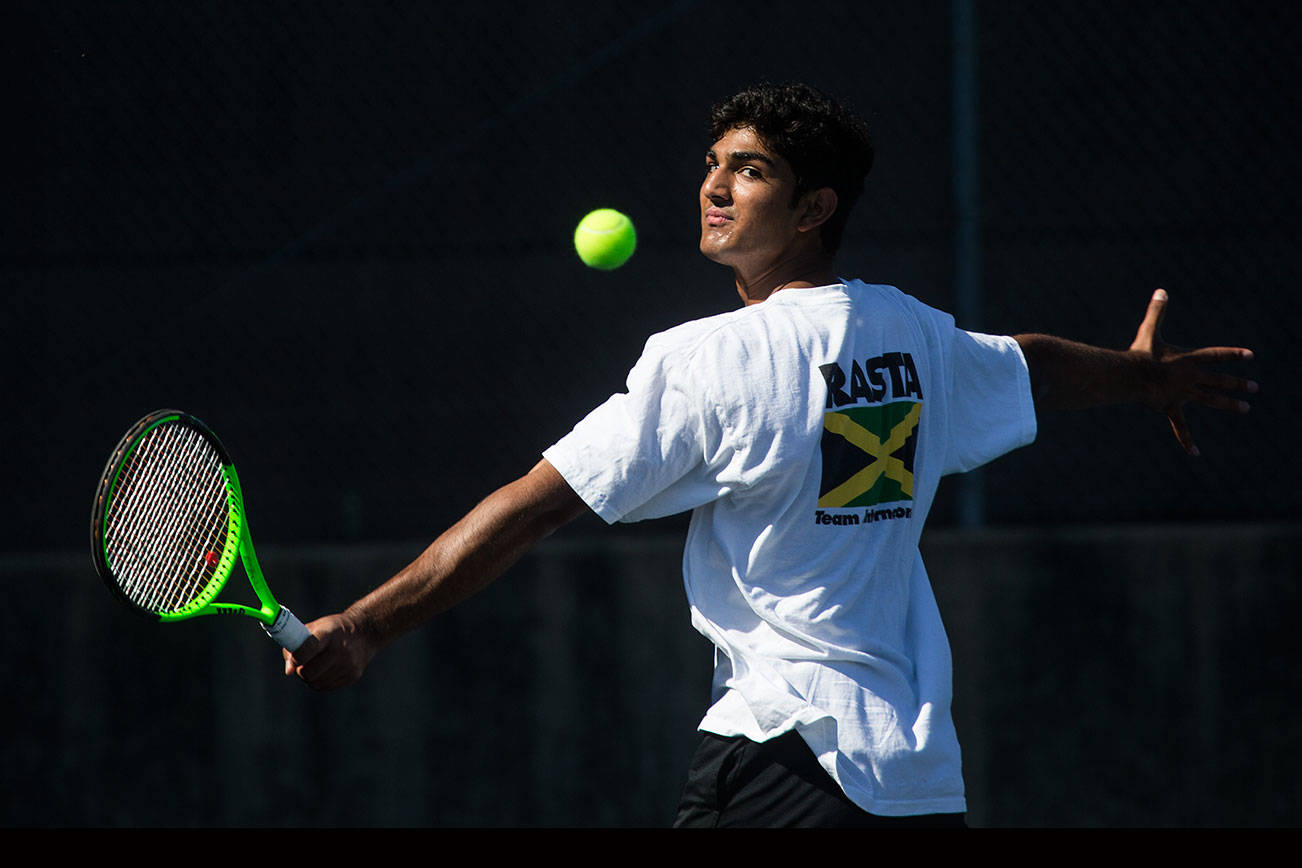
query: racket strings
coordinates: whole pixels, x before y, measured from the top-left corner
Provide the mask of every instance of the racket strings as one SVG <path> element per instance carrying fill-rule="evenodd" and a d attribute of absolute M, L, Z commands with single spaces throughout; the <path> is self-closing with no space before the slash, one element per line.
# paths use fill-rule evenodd
<path fill-rule="evenodd" d="M 216 456 L 205 456 L 205 443 L 196 433 L 177 425 L 174 430 L 159 435 L 136 451 L 138 456 L 130 467 L 131 496 L 121 514 L 124 541 L 129 540 L 134 544 L 124 550 L 123 590 L 139 604 L 156 612 L 183 607 L 201 591 L 213 571 L 205 556 L 225 530 L 224 486 Z"/>
<path fill-rule="evenodd" d="M 221 520 L 224 528 L 223 500 L 213 496 L 192 498 L 181 508 L 170 508 L 181 505 L 169 503 L 166 497 L 200 495 L 187 487 L 193 478 L 190 472 L 201 468 L 202 453 L 196 450 L 203 444 L 187 442 L 176 463 L 157 465 L 153 468 L 164 472 L 145 482 L 156 486 L 163 496 L 154 498 L 145 526 L 152 530 L 153 535 L 144 551 L 146 564 L 151 560 L 157 564 L 157 571 L 143 573 L 139 592 L 144 605 L 159 612 L 184 607 L 203 589 L 211 572 L 203 557 L 216 539 L 218 528 L 213 526 L 213 519 Z"/>
<path fill-rule="evenodd" d="M 174 557 L 178 541 L 173 530 L 164 537 L 156 532 L 151 536 L 143 536 L 145 531 L 159 529 L 161 517 L 169 514 L 177 494 L 157 462 L 160 452 L 159 446 L 169 438 L 156 432 L 139 445 L 123 468 L 120 478 L 120 504 L 111 516 L 110 539 L 115 545 L 110 548 L 110 553 L 116 553 L 117 574 L 125 592 L 142 604 L 159 602 L 156 598 L 161 585 L 160 570 L 171 576 L 175 571 L 169 560 Z M 184 460 L 186 456 L 183 448 L 179 453 Z"/>
<path fill-rule="evenodd" d="M 216 570 L 218 556 L 224 550 L 228 525 L 226 480 L 219 455 L 200 433 L 186 425 L 163 424 L 150 431 L 123 464 L 117 488 L 106 517 L 105 550 L 121 590 L 135 603 L 153 612 L 178 611 L 191 603 L 207 586 Z"/>
<path fill-rule="evenodd" d="M 148 491 L 150 485 L 158 495 L 145 500 L 149 507 L 144 527 L 152 534 L 149 545 L 144 549 L 146 564 L 152 560 L 157 569 L 142 573 L 138 588 L 142 600 L 147 607 L 160 611 L 184 606 L 198 594 L 207 583 L 211 570 L 204 556 L 212 547 L 225 523 L 219 463 L 204 454 L 205 443 L 193 432 L 185 431 L 173 459 L 145 466 L 153 472 L 141 479 Z M 220 527 L 214 526 L 214 519 L 220 521 Z"/>

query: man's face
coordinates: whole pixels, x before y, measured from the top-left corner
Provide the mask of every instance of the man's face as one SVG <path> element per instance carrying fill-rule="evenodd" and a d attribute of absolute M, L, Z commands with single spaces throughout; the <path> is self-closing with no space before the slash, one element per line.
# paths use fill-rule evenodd
<path fill-rule="evenodd" d="M 728 132 L 708 150 L 706 158 L 706 174 L 700 190 L 701 229 L 700 250 L 708 259 L 746 271 L 763 271 L 782 259 L 803 233 L 798 229 L 800 214 L 793 204 L 796 181 L 794 173 L 787 161 L 767 148 L 751 128 L 737 128 Z"/>

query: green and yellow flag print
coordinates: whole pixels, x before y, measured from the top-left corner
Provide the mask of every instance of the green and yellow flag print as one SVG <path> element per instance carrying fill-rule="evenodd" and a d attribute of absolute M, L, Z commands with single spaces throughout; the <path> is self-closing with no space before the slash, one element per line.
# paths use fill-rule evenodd
<path fill-rule="evenodd" d="M 913 465 L 921 403 L 902 401 L 879 405 L 850 407 L 825 413 L 821 449 L 823 463 L 818 508 L 843 508 L 862 507 L 913 499 Z"/>

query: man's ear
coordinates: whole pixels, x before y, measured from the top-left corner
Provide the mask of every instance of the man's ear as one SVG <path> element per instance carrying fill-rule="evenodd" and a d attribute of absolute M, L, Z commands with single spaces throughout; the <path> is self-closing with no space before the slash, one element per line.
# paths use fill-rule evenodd
<path fill-rule="evenodd" d="M 803 212 L 798 227 L 800 231 L 809 231 L 817 228 L 829 219 L 835 211 L 838 203 L 837 193 L 829 186 L 807 192 L 802 198 Z"/>

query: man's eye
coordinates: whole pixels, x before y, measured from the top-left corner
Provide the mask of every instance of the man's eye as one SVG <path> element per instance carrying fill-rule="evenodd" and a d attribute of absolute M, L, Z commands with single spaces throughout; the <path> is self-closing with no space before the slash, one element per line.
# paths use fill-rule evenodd
<path fill-rule="evenodd" d="M 755 178 L 761 178 L 762 176 L 759 170 L 752 167 L 745 167 L 739 171 L 740 173 L 748 177 Z"/>

